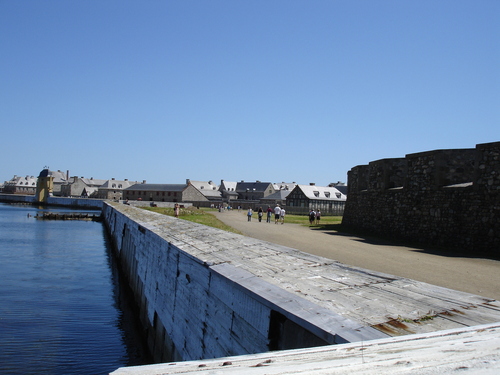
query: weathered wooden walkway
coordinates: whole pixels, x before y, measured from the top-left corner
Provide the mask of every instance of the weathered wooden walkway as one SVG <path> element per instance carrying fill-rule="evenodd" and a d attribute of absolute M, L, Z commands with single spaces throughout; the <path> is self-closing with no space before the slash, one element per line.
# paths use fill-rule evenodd
<path fill-rule="evenodd" d="M 315 333 L 314 326 L 320 331 L 338 334 L 348 342 L 352 342 L 348 335 L 356 336 L 361 331 L 365 331 L 364 337 L 376 339 L 384 337 L 399 337 L 407 335 L 426 335 L 446 330 L 465 330 L 469 327 L 500 323 L 500 302 L 491 299 L 390 275 L 350 266 L 328 259 L 304 253 L 294 249 L 168 217 L 123 205 L 120 210 L 146 228 L 156 233 L 169 242 L 221 273 L 232 272 L 231 279 L 239 279 L 243 287 L 279 300 L 274 302 L 287 309 L 296 309 L 296 315 Z M 499 328 L 495 326 L 493 334 L 498 341 Z M 166 373 L 165 366 L 161 372 Z"/>
<path fill-rule="evenodd" d="M 376 375 L 401 375 L 405 374 L 432 375 L 476 374 L 490 375 L 498 374 L 500 370 L 500 323 L 473 327 L 386 339 L 375 340 L 361 343 L 353 343 L 315 348 L 283 351 L 214 359 L 121 368 L 111 374 L 116 375 L 146 375 L 173 374 L 194 375 L 207 374 L 230 375 L 236 374 L 241 375 L 333 375 L 337 374 Z"/>

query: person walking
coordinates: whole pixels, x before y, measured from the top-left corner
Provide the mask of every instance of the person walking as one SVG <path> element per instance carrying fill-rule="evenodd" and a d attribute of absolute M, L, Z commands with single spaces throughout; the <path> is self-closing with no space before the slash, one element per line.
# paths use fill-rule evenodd
<path fill-rule="evenodd" d="M 277 205 L 274 210 L 275 216 L 275 224 L 277 224 L 280 218 L 281 210 L 281 209 L 279 205 Z"/>
<path fill-rule="evenodd" d="M 312 208 L 309 213 L 309 219 L 310 225 L 313 225 L 316 218 L 316 213 Z"/>
<path fill-rule="evenodd" d="M 252 208 L 249 208 L 247 214 L 248 220 L 250 223 L 253 213 Z"/>
<path fill-rule="evenodd" d="M 321 217 L 321 213 L 319 209 L 318 209 L 316 213 L 316 225 L 319 225 Z"/>
<path fill-rule="evenodd" d="M 174 207 L 174 215 L 177 219 L 179 216 L 180 207 L 179 204 L 176 203 Z"/>
<path fill-rule="evenodd" d="M 266 212 L 267 212 L 267 218 L 266 222 L 269 223 L 271 222 L 272 211 L 273 211 L 269 205 Z"/>
<path fill-rule="evenodd" d="M 262 221 L 263 211 L 262 207 L 259 207 L 258 212 L 258 221 L 260 222 Z"/>
<path fill-rule="evenodd" d="M 285 214 L 286 212 L 284 208 L 281 208 L 280 213 L 281 224 L 284 224 Z"/>

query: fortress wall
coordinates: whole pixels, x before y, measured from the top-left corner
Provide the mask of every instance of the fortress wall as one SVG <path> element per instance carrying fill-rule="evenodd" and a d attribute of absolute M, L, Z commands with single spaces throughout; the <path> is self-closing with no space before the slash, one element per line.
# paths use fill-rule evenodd
<path fill-rule="evenodd" d="M 22 203 L 31 204 L 35 202 L 35 199 L 34 195 L 29 195 L 9 194 L 0 194 L 0 202 L 11 203 Z"/>
<path fill-rule="evenodd" d="M 372 162 L 368 165 L 354 167 L 348 174 L 349 193 L 342 222 L 345 226 L 400 240 L 410 241 L 426 245 L 435 245 L 470 254 L 485 253 L 500 255 L 500 142 L 477 145 L 475 149 L 449 150 L 439 150 L 407 155 L 404 159 L 385 159 Z"/>
<path fill-rule="evenodd" d="M 230 356 L 263 352 L 275 349 L 285 349 L 323 345 L 348 341 L 329 331 L 339 327 L 329 324 L 326 331 L 312 323 L 301 318 L 300 314 L 313 308 L 303 309 L 297 308 L 300 303 L 281 288 L 269 284 L 240 268 L 231 264 L 241 262 L 241 241 L 246 241 L 243 236 L 223 238 L 225 232 L 197 224 L 120 204 L 105 204 L 103 211 L 104 221 L 111 236 L 113 245 L 139 305 L 141 322 L 146 329 L 148 342 L 156 361 L 179 361 Z M 361 341 L 365 328 L 355 330 L 342 329 L 347 337 Z M 213 261 L 221 255 L 208 254 L 207 248 L 223 253 L 228 259 Z M 209 245 L 211 240 L 224 239 L 225 244 Z M 280 304 L 289 305 L 291 300 L 295 300 L 292 310 Z M 223 251 L 224 246 L 231 246 L 231 251 Z"/>
<path fill-rule="evenodd" d="M 103 206 L 103 200 L 93 199 L 71 198 L 55 197 L 48 197 L 46 204 L 53 206 L 62 206 L 76 208 L 80 208 L 96 210 L 101 210 Z M 0 201 L 10 203 L 16 203 L 37 204 L 36 196 L 32 195 L 4 194 L 0 194 Z"/>

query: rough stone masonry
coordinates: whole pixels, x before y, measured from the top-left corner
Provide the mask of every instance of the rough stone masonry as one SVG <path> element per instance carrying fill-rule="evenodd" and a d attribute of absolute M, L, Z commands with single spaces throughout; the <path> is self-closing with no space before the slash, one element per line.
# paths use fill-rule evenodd
<path fill-rule="evenodd" d="M 500 256 L 500 142 L 475 145 L 476 149 L 458 149 L 438 150 L 407 155 L 403 158 L 384 159 L 371 162 L 367 165 L 356 166 L 348 172 L 348 197 L 342 222 L 345 226 L 387 237 L 422 244 L 436 246 L 471 255 L 484 254 Z"/>

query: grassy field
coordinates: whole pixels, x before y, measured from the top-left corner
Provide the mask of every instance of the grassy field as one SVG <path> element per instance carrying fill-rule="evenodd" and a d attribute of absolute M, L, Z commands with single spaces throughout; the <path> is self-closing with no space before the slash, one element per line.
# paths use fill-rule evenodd
<path fill-rule="evenodd" d="M 225 224 L 216 218 L 214 215 L 210 214 L 210 211 L 216 211 L 213 209 L 208 209 L 202 208 L 198 209 L 194 207 L 190 207 L 186 208 L 181 208 L 179 214 L 179 218 L 201 224 L 220 229 L 239 234 L 243 234 L 242 233 Z M 140 207 L 146 210 L 151 211 L 170 216 L 174 216 L 174 208 L 150 207 Z"/>
<path fill-rule="evenodd" d="M 179 217 L 185 220 L 191 221 L 235 233 L 241 234 L 242 233 L 223 223 L 214 216 L 211 212 L 216 212 L 215 209 L 189 207 L 187 208 L 180 209 Z M 311 225 L 314 227 L 325 229 L 338 229 L 341 223 L 342 217 L 340 216 L 323 216 L 320 221 L 320 225 Z M 308 216 L 300 215 L 286 215 L 286 223 L 300 224 L 301 225 L 310 226 Z M 144 209 L 166 215 L 174 216 L 174 208 L 148 207 L 143 207 Z"/>

